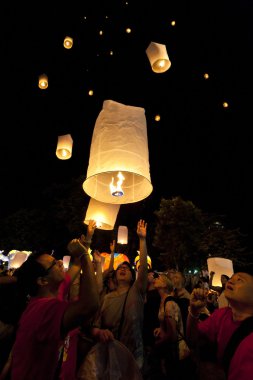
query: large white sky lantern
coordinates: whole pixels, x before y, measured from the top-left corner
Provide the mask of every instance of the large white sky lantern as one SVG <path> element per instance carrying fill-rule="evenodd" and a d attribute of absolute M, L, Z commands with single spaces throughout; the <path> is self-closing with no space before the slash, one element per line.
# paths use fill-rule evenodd
<path fill-rule="evenodd" d="M 64 135 L 58 136 L 58 141 L 56 151 L 56 155 L 58 159 L 65 160 L 71 158 L 72 154 L 73 139 L 72 138 L 70 134 L 68 134 Z"/>
<path fill-rule="evenodd" d="M 166 47 L 167 46 L 162 44 L 154 42 L 151 42 L 146 50 L 146 53 L 148 57 L 152 70 L 156 73 L 162 73 L 168 70 L 171 66 L 171 62 L 167 53 Z"/>
<path fill-rule="evenodd" d="M 90 151 L 89 163 L 86 178 L 83 184 L 83 189 L 90 197 L 105 203 L 116 204 L 125 204 L 137 202 L 149 196 L 153 189 L 151 182 L 150 173 L 146 118 L 144 108 L 126 105 L 111 100 L 107 100 L 103 102 L 103 107 L 97 118 L 93 133 Z"/>
<path fill-rule="evenodd" d="M 216 257 L 212 257 L 207 259 L 207 261 L 209 275 L 211 271 L 215 272 L 213 279 L 212 285 L 215 286 L 222 286 L 221 281 L 221 275 L 224 274 L 230 277 L 232 276 L 234 272 L 233 268 L 233 264 L 232 260 L 224 258 Z"/>
<path fill-rule="evenodd" d="M 92 198 L 91 197 L 86 213 L 84 223 L 88 225 L 90 220 L 94 220 L 96 221 L 96 225 L 98 229 L 109 230 L 113 230 L 120 206 L 121 205 L 115 204 L 111 204 L 98 201 Z"/>

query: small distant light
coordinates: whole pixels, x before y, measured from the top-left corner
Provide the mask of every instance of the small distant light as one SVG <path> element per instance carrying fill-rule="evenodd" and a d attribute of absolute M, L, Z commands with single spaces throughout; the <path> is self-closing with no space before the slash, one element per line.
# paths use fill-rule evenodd
<path fill-rule="evenodd" d="M 228 108 L 229 106 L 227 102 L 223 102 L 223 106 L 224 108 Z"/>
<path fill-rule="evenodd" d="M 209 79 L 209 74 L 207 73 L 204 74 L 204 79 Z"/>
<path fill-rule="evenodd" d="M 88 93 L 89 96 L 93 96 L 94 93 L 93 90 L 89 90 Z"/>
<path fill-rule="evenodd" d="M 158 113 L 155 117 L 155 121 L 158 121 L 156 122 L 160 121 L 161 118 L 159 114 Z"/>
<path fill-rule="evenodd" d="M 39 76 L 39 78 L 38 85 L 40 89 L 44 90 L 48 88 L 48 78 L 46 74 L 43 74 Z"/>
<path fill-rule="evenodd" d="M 99 32 L 99 35 L 103 35 L 103 31 L 101 29 Z"/>
<path fill-rule="evenodd" d="M 126 33 L 130 34 L 131 32 L 131 28 L 126 28 Z"/>
<path fill-rule="evenodd" d="M 85 21 L 87 18 L 85 15 L 84 17 Z"/>
<path fill-rule="evenodd" d="M 111 49 L 110 54 L 111 55 L 113 55 L 113 51 Z"/>
<path fill-rule="evenodd" d="M 171 26 L 175 26 L 176 24 L 175 20 L 171 21 Z"/>
<path fill-rule="evenodd" d="M 108 19 L 109 18 L 106 14 L 105 18 Z"/>
<path fill-rule="evenodd" d="M 63 48 L 70 49 L 71 49 L 73 45 L 73 38 L 68 36 L 66 36 L 64 40 L 63 46 L 65 47 Z"/>

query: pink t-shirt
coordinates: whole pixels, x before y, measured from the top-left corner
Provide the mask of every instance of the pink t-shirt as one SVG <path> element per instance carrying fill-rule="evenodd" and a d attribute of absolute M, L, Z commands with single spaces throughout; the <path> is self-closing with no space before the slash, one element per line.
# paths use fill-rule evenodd
<path fill-rule="evenodd" d="M 199 331 L 212 342 L 217 342 L 217 358 L 220 363 L 225 349 L 225 348 L 228 343 L 230 338 L 235 330 L 240 326 L 240 322 L 234 322 L 232 316 L 232 311 L 230 307 L 226 307 L 215 310 L 206 320 L 199 323 Z M 253 376 L 253 332 L 240 342 L 240 343 L 231 360 L 228 376 L 228 380 L 250 380 Z"/>
<path fill-rule="evenodd" d="M 67 301 L 61 301 L 56 298 L 45 298 L 34 297 L 30 301 L 20 320 L 15 342 L 13 348 L 13 353 L 11 375 L 11 380 L 53 380 L 57 366 L 59 357 L 63 344 L 60 332 L 62 318 L 68 303 Z"/>
<path fill-rule="evenodd" d="M 79 328 L 70 331 L 65 338 L 63 346 L 63 350 L 62 363 L 61 369 L 59 377 L 60 380 L 76 380 L 76 373 L 77 351 L 78 338 L 79 332 Z M 62 300 L 67 299 L 71 284 L 71 278 L 66 272 L 65 280 L 60 286 L 58 293 L 58 299 Z"/>

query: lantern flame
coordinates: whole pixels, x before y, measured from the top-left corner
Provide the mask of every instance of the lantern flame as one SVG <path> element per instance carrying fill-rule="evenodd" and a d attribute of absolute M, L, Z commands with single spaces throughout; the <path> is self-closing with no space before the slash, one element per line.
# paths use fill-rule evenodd
<path fill-rule="evenodd" d="M 118 172 L 117 178 L 118 176 L 117 186 L 114 185 L 114 177 L 112 177 L 112 180 L 110 184 L 110 190 L 112 195 L 117 197 L 121 196 L 125 195 L 124 194 L 123 190 L 121 186 L 125 178 L 121 172 Z"/>

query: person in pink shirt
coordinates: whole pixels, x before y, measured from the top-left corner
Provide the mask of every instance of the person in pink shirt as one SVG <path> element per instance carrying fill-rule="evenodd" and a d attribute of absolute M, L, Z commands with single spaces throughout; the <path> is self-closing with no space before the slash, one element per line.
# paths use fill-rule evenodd
<path fill-rule="evenodd" d="M 203 289 L 194 289 L 191 295 L 190 301 L 189 312 L 187 322 L 187 338 L 189 343 L 195 347 L 203 341 L 216 345 L 216 353 L 217 361 L 224 369 L 224 359 L 227 346 L 234 332 L 239 328 L 243 321 L 249 321 L 248 318 L 253 317 L 253 269 L 251 265 L 248 266 L 235 273 L 227 282 L 224 294 L 229 302 L 230 306 L 221 308 L 214 311 L 205 321 L 199 322 L 199 312 L 206 302 L 207 291 Z M 226 378 L 229 380 L 248 380 L 252 378 L 253 370 L 253 328 L 237 345 L 228 365 Z"/>
<path fill-rule="evenodd" d="M 64 289 L 61 289 L 63 283 L 68 280 L 65 274 L 61 260 L 55 260 L 51 255 L 45 254 L 31 254 L 20 270 L 18 280 L 21 285 L 26 288 L 31 298 L 27 306 L 20 319 L 15 342 L 12 350 L 11 373 L 11 380 L 54 380 L 59 378 L 60 374 L 63 357 L 63 346 L 66 335 L 85 321 L 89 323 L 98 309 L 99 301 L 95 275 L 92 262 L 88 253 L 87 244 L 85 242 L 81 243 L 80 239 L 73 239 L 68 245 L 68 249 L 72 257 L 74 257 L 80 260 L 81 270 L 81 276 L 86 278 L 81 282 L 79 298 L 72 302 L 64 299 Z M 62 294 L 58 293 L 60 288 Z M 75 366 L 76 362 L 71 364 Z"/>

